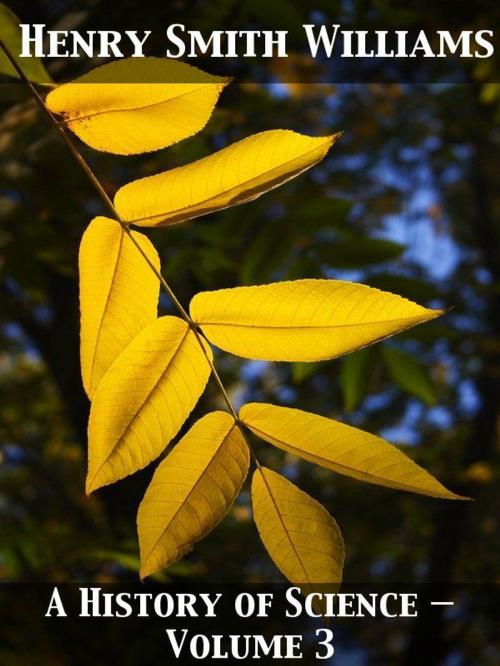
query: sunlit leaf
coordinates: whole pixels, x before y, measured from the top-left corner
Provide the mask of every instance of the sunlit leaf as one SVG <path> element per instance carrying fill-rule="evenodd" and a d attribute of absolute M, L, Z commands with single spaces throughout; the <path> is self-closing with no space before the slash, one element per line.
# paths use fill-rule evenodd
<path fill-rule="evenodd" d="M 259 467 L 254 473 L 252 481 L 252 500 L 254 517 L 262 542 L 277 567 L 290 582 L 303 585 L 336 584 L 341 582 L 344 558 L 344 545 L 338 525 L 324 507 L 282 476 L 267 468 Z"/>
<path fill-rule="evenodd" d="M 427 472 L 411 460 L 398 449 L 379 437 L 345 424 L 321 416 L 296 409 L 260 403 L 250 403 L 243 406 L 240 411 L 240 420 L 258 436 L 279 448 L 323 467 L 359 480 L 393 488 L 446 499 L 465 499 L 448 490 Z"/>
<path fill-rule="evenodd" d="M 305 279 L 258 286 L 232 288 L 196 294 L 191 303 L 191 315 L 211 342 L 224 350 L 246 358 L 279 361 L 315 361 L 333 358 L 378 341 L 414 325 L 437 317 L 442 311 L 427 309 L 396 295 L 359 284 L 335 280 L 317 280 Z"/>
<path fill-rule="evenodd" d="M 298 175 L 321 160 L 339 135 L 323 137 L 310 137 L 286 130 L 271 130 L 248 137 L 198 161 L 127 184 L 118 191 L 115 198 L 115 205 L 123 220 L 141 226 L 163 226 L 180 222 L 231 206 L 248 202 Z"/>
<path fill-rule="evenodd" d="M 129 237 L 117 222 L 104 217 L 97 217 L 92 221 L 82 237 L 79 256 L 81 322 L 81 362 L 83 383 L 88 396 L 92 398 L 101 379 L 117 357 L 136 335 L 140 333 L 145 325 L 156 318 L 159 294 L 159 281 Z M 155 248 L 145 236 L 137 232 L 130 232 L 154 266 L 159 270 L 160 260 Z"/>
<path fill-rule="evenodd" d="M 184 63 L 164 58 L 145 57 L 137 59 L 131 58 L 109 63 L 95 69 L 72 82 L 59 87 L 48 95 L 46 102 L 49 109 L 54 113 L 62 115 L 68 127 L 83 141 L 95 149 L 122 155 L 137 154 L 164 148 L 190 136 L 201 130 L 207 122 L 222 90 L 229 80 L 211 75 Z"/>
<path fill-rule="evenodd" d="M 392 347 L 385 346 L 382 350 L 382 355 L 386 366 L 392 379 L 404 390 L 410 394 L 414 395 L 427 404 L 431 406 L 435 404 L 437 398 L 436 391 L 436 387 L 429 374 L 427 369 L 417 360 L 405 353 Z"/>
<path fill-rule="evenodd" d="M 0 38 L 6 46 L 27 78 L 34 83 L 42 85 L 53 85 L 52 79 L 39 59 L 35 57 L 25 58 L 20 58 L 18 54 L 22 51 L 22 41 L 21 32 L 19 26 L 21 22 L 15 14 L 6 6 L 0 2 Z M 1 47 L 0 50 L 0 74 L 5 74 L 12 77 L 18 78 L 18 74 Z"/>
<path fill-rule="evenodd" d="M 151 323 L 135 338 L 116 360 L 99 384 L 92 403 L 89 424 L 89 466 L 87 480 L 87 493 L 118 480 L 142 468 L 157 457 L 176 434 L 195 405 L 204 389 L 210 373 L 210 366 L 205 354 L 212 355 L 207 344 L 203 351 L 195 335 L 184 321 L 175 317 L 165 316 Z"/>
<path fill-rule="evenodd" d="M 249 461 L 248 447 L 238 426 L 229 414 L 222 412 L 213 412 L 200 419 L 180 441 L 158 467 L 140 505 L 137 522 L 141 553 L 141 578 L 147 576 L 175 562 L 192 549 L 193 545 L 209 533 L 225 515 L 238 494 L 248 471 Z"/>

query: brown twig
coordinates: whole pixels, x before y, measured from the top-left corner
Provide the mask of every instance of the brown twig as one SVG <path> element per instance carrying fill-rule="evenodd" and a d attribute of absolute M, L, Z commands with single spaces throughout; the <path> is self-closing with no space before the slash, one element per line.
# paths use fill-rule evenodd
<path fill-rule="evenodd" d="M 88 163 L 80 152 L 67 132 L 64 125 L 50 111 L 33 83 L 28 79 L 11 53 L 0 37 L 0 47 L 4 52 L 21 80 L 27 86 L 39 107 L 56 129 L 74 158 L 84 172 L 100 198 L 111 213 L 114 219 L 122 228 L 160 282 L 163 288 L 184 320 L 188 323 L 205 355 L 210 366 L 212 376 L 229 410 L 248 445 L 243 426 L 231 401 L 213 361 L 206 352 L 205 346 L 200 337 L 206 338 L 203 333 L 199 331 L 195 323 L 191 318 L 160 271 L 156 268 L 134 237 L 127 223 L 122 219 L 109 195 Z M 255 464 L 259 469 L 260 465 L 251 446 L 249 446 Z"/>

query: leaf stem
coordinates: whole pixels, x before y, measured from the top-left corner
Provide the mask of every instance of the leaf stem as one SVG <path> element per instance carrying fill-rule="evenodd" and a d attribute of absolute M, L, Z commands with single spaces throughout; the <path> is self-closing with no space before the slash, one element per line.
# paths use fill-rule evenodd
<path fill-rule="evenodd" d="M 0 46 L 21 79 L 29 89 L 37 104 L 56 129 L 74 158 L 84 172 L 99 196 L 115 219 L 120 225 L 161 283 L 163 288 L 177 309 L 184 320 L 192 326 L 193 322 L 177 298 L 175 294 L 161 273 L 155 267 L 134 237 L 129 227 L 123 220 L 118 213 L 110 197 L 88 163 L 75 145 L 63 126 L 48 108 L 36 88 L 26 76 L 2 40 L 0 38 Z"/>
<path fill-rule="evenodd" d="M 205 346 L 201 340 L 202 336 L 206 341 L 206 338 L 201 331 L 195 328 L 193 331 L 199 343 L 210 366 L 213 377 L 228 408 L 236 422 L 239 422 L 237 414 L 226 390 L 212 359 L 206 351 Z"/>
<path fill-rule="evenodd" d="M 207 353 L 201 337 L 207 340 L 205 336 L 198 328 L 178 299 L 170 286 L 162 274 L 154 265 L 135 238 L 129 226 L 121 217 L 116 209 L 112 200 L 89 164 L 80 152 L 67 132 L 64 124 L 59 121 L 48 108 L 35 86 L 27 77 L 1 38 L 0 39 L 0 46 L 21 80 L 28 88 L 39 107 L 56 129 L 74 158 L 84 172 L 100 198 L 108 209 L 115 221 L 119 223 L 122 228 L 160 282 L 161 285 L 173 303 L 182 318 L 188 323 L 205 355 L 210 366 L 212 376 L 229 410 L 249 447 L 252 457 L 257 468 L 261 468 L 252 447 L 248 443 L 243 425 L 238 416 L 220 376 L 212 360 Z"/>

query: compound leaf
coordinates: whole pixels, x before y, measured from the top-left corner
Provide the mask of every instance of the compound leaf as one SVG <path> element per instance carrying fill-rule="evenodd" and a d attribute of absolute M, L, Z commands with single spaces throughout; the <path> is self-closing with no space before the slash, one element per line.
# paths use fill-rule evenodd
<path fill-rule="evenodd" d="M 399 296 L 360 284 L 336 280 L 303 279 L 258 286 L 240 287 L 200 293 L 193 298 L 190 309 L 192 318 L 200 325 L 208 339 L 223 350 L 246 358 L 276 361 L 316 361 L 330 359 L 366 346 L 415 325 L 439 316 L 442 311 L 427 309 Z"/>
<path fill-rule="evenodd" d="M 242 434 L 233 417 L 227 413 L 218 411 L 210 413 L 198 420 L 158 467 L 139 507 L 137 522 L 141 554 L 141 579 L 174 563 L 192 549 L 193 545 L 209 533 L 225 515 L 237 496 L 247 475 L 249 463 L 249 450 Z"/>
<path fill-rule="evenodd" d="M 79 255 L 81 325 L 81 363 L 83 383 L 88 396 L 92 398 L 101 379 L 117 357 L 145 326 L 156 318 L 159 295 L 159 281 L 127 234 L 117 222 L 104 217 L 97 217 L 92 221 L 82 237 Z M 130 233 L 155 267 L 160 270 L 160 259 L 151 242 L 143 235 L 137 232 Z"/>
<path fill-rule="evenodd" d="M 282 476 L 267 468 L 259 467 L 254 473 L 252 481 L 252 499 L 254 518 L 262 541 L 270 556 L 278 568 L 288 580 L 294 584 L 309 586 L 324 584 L 339 584 L 341 580 L 344 560 L 344 545 L 340 530 L 336 522 L 323 506 Z"/>
<path fill-rule="evenodd" d="M 138 154 L 167 147 L 200 131 L 208 121 L 220 94 L 229 80 L 214 76 L 179 61 L 160 58 L 147 57 L 138 59 L 131 58 L 109 63 L 95 69 L 72 82 L 58 87 L 47 96 L 46 104 L 53 113 L 62 115 L 69 129 L 92 148 L 102 151 L 122 155 Z"/>
<path fill-rule="evenodd" d="M 87 480 L 87 493 L 118 480 L 144 467 L 158 456 L 171 439 L 175 436 L 202 394 L 210 373 L 210 366 L 207 355 L 211 358 L 211 352 L 208 345 L 204 345 L 204 351 L 185 321 L 171 316 L 164 316 L 147 325 L 116 360 L 101 381 L 95 393 L 91 408 L 88 433 L 89 439 L 89 464 Z"/>
<path fill-rule="evenodd" d="M 139 226 L 164 226 L 185 221 L 218 210 L 253 200 L 298 175 L 321 160 L 339 135 L 323 137 L 310 137 L 286 130 L 270 130 L 250 136 L 198 161 L 127 184 L 118 191 L 115 198 L 115 205 L 123 220 Z"/>
<path fill-rule="evenodd" d="M 321 416 L 296 409 L 260 403 L 250 403 L 243 406 L 240 411 L 240 419 L 256 435 L 281 449 L 321 466 L 339 473 L 359 480 L 393 488 L 445 499 L 466 499 L 449 491 L 432 476 L 406 456 L 398 449 L 379 437 L 342 423 Z"/>

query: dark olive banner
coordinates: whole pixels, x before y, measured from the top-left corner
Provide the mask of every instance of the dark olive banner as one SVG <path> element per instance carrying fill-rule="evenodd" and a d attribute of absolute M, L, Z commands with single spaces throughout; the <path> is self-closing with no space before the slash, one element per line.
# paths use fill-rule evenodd
<path fill-rule="evenodd" d="M 494 649 L 495 620 L 500 609 L 500 587 L 491 585 L 475 584 L 426 586 L 415 584 L 383 585 L 379 584 L 345 585 L 336 593 L 320 586 L 306 599 L 299 587 L 280 585 L 223 585 L 190 583 L 154 584 L 65 584 L 4 584 L 0 589 L 1 625 L 0 654 L 6 655 L 1 664 L 14 663 L 8 655 L 18 655 L 15 663 L 102 664 L 120 663 L 124 665 L 170 663 L 194 664 L 204 660 L 217 663 L 251 663 L 264 660 L 288 663 L 389 664 L 441 664 L 440 655 L 451 640 L 457 651 L 467 652 L 471 645 L 482 655 Z M 437 636 L 447 637 L 442 645 Z"/>

